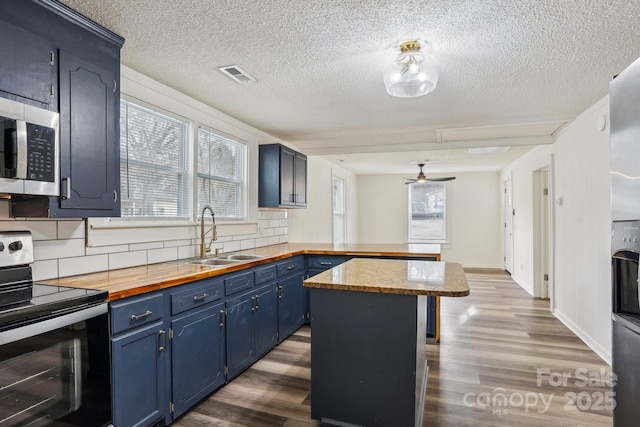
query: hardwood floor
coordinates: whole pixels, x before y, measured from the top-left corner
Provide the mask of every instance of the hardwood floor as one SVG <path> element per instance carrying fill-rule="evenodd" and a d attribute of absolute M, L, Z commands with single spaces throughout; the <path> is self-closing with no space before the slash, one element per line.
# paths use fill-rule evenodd
<path fill-rule="evenodd" d="M 607 383 L 611 368 L 549 312 L 549 302 L 533 298 L 511 280 L 509 275 L 498 271 L 468 270 L 467 276 L 471 290 L 470 296 L 463 298 L 441 298 L 441 343 L 429 343 L 426 350 L 429 366 L 428 385 L 423 426 L 612 426 L 610 388 Z M 303 327 L 237 378 L 204 401 L 173 425 L 183 427 L 210 426 L 247 427 L 274 426 L 317 426 L 321 424 L 310 418 L 310 352 L 311 328 Z"/>

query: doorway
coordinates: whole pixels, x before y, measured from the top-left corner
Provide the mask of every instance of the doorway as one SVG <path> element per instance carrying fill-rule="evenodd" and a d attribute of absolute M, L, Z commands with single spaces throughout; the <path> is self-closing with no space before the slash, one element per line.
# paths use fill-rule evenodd
<path fill-rule="evenodd" d="M 534 195 L 533 206 L 534 210 L 533 215 L 534 251 L 534 297 L 549 299 L 551 294 L 550 289 L 550 284 L 552 283 L 551 252 L 551 189 L 549 167 L 544 168 L 533 172 Z"/>

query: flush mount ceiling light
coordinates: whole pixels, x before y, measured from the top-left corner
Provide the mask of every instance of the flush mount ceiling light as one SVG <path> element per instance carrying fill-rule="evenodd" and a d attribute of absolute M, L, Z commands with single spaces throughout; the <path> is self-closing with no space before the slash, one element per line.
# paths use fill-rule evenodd
<path fill-rule="evenodd" d="M 399 47 L 400 52 L 394 60 L 385 67 L 383 74 L 383 78 L 386 89 L 389 94 L 396 97 L 415 97 L 424 95 L 430 93 L 435 89 L 439 75 L 439 71 L 436 61 L 421 50 L 421 43 L 417 40 L 409 40 L 401 43 Z"/>

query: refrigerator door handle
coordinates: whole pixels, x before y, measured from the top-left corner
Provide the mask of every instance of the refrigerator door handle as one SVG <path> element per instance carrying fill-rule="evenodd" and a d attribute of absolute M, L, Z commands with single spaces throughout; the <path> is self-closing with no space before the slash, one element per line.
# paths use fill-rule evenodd
<path fill-rule="evenodd" d="M 638 325 L 615 313 L 612 313 L 612 317 L 611 315 L 613 321 L 630 330 L 637 334 L 640 334 L 640 325 Z"/>

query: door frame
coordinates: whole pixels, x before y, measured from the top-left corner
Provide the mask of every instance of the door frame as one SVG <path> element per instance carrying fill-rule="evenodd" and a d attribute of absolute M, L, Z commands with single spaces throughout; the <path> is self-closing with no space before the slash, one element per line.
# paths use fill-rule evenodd
<path fill-rule="evenodd" d="M 503 181 L 503 246 L 504 250 L 503 267 L 509 274 L 513 274 L 513 201 L 512 180 L 510 176 Z"/>
<path fill-rule="evenodd" d="M 550 308 L 553 312 L 553 286 L 554 282 L 553 245 L 554 228 L 553 221 L 553 191 L 552 168 L 550 164 L 533 171 L 533 258 L 534 297 L 550 298 Z M 547 193 L 543 193 L 546 187 Z"/>

